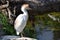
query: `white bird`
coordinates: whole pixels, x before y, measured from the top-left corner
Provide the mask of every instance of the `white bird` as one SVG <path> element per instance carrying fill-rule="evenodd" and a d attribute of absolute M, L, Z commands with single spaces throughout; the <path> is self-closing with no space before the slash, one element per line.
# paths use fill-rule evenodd
<path fill-rule="evenodd" d="M 14 23 L 14 27 L 16 31 L 16 33 L 18 36 L 20 32 L 21 33 L 25 27 L 28 19 L 28 14 L 27 10 L 30 9 L 29 6 L 29 4 L 23 4 L 21 7 L 21 12 L 22 10 L 23 14 L 18 15 Z"/>

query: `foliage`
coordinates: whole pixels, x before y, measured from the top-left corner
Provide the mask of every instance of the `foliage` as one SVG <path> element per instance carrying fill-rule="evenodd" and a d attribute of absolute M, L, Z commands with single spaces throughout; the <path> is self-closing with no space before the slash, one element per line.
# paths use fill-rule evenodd
<path fill-rule="evenodd" d="M 8 18 L 4 15 L 1 13 L 0 14 L 0 22 L 3 26 L 3 30 L 7 33 L 5 34 L 11 34 L 12 36 L 13 32 L 15 34 L 14 30 L 12 25 L 8 23 Z"/>
<path fill-rule="evenodd" d="M 40 22 L 38 20 L 40 20 L 42 23 L 43 24 L 43 28 L 47 27 L 48 26 L 50 28 L 50 30 L 60 30 L 60 22 L 52 20 L 50 17 L 47 16 L 47 14 L 44 14 L 44 15 L 37 15 L 37 16 L 35 16 L 36 21 Z M 56 17 L 55 17 L 60 19 L 60 12 L 51 12 L 51 13 L 48 13 Z M 39 18 L 39 19 L 38 19 Z M 37 22 L 36 23 L 37 23 Z"/>
<path fill-rule="evenodd" d="M 42 28 L 43 29 L 47 27 L 48 26 L 50 30 L 54 30 L 52 29 L 56 30 L 60 30 L 60 22 L 56 21 L 54 21 L 50 18 L 46 15 L 48 14 L 43 14 L 45 15 L 36 15 L 35 18 L 35 24 L 36 24 L 40 23 L 38 22 L 41 21 L 43 25 Z M 3 28 L 4 32 L 5 32 L 9 35 L 15 35 L 16 34 L 14 29 L 12 25 L 8 23 L 8 18 L 4 15 L 1 13 L 0 14 L 0 23 L 2 23 L 4 27 Z M 25 36 L 32 37 L 32 38 L 36 38 L 36 34 L 34 26 L 33 28 L 32 25 L 29 20 L 28 22 L 25 29 L 24 28 L 24 32 Z M 60 12 L 52 12 L 49 14 L 51 14 L 57 18 L 60 18 Z"/>

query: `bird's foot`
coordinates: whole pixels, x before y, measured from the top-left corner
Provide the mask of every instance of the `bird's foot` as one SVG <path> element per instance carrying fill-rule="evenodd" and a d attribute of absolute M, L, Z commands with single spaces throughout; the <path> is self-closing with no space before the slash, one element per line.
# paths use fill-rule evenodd
<path fill-rule="evenodd" d="M 21 37 L 23 37 L 23 34 L 21 32 Z"/>

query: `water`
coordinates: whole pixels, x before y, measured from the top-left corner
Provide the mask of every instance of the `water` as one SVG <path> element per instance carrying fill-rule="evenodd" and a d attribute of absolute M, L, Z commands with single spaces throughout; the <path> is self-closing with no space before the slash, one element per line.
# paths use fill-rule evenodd
<path fill-rule="evenodd" d="M 41 32 L 37 32 L 37 39 L 40 40 L 54 40 L 54 34 L 52 30 L 42 30 Z"/>

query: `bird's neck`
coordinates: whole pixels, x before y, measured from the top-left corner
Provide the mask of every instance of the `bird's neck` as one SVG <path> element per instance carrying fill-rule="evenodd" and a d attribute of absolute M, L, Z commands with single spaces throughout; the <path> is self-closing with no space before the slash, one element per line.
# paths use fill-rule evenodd
<path fill-rule="evenodd" d="M 22 11 L 24 15 L 28 15 L 28 13 L 26 9 L 24 8 L 22 8 L 21 11 Z"/>
<path fill-rule="evenodd" d="M 28 14 L 27 10 L 24 10 L 23 14 L 28 15 Z"/>

